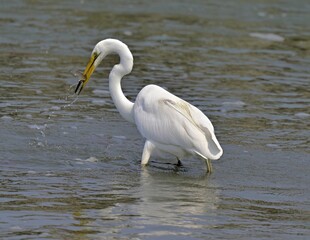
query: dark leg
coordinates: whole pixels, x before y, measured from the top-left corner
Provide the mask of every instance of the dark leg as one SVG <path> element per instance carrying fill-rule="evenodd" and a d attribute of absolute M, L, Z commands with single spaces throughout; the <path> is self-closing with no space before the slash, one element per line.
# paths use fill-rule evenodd
<path fill-rule="evenodd" d="M 177 157 L 178 163 L 177 161 L 177 166 L 180 167 L 182 166 L 182 163 L 180 159 L 178 158 Z"/>

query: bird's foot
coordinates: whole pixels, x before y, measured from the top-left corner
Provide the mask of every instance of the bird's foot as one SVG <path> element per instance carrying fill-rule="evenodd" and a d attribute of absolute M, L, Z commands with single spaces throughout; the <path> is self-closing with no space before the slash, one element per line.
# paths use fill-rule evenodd
<path fill-rule="evenodd" d="M 178 161 L 176 165 L 178 167 L 182 167 L 183 165 L 180 159 L 178 159 Z"/>

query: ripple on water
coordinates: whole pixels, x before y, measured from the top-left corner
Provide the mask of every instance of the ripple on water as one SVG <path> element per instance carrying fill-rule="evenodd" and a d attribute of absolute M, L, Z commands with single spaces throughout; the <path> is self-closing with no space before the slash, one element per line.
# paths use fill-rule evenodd
<path fill-rule="evenodd" d="M 90 157 L 85 160 L 86 162 L 90 162 L 94 163 L 100 161 L 95 157 L 92 156 Z"/>
<path fill-rule="evenodd" d="M 303 112 L 298 112 L 300 113 L 296 113 L 295 116 L 299 118 L 309 118 L 310 116 L 310 114 Z"/>
<path fill-rule="evenodd" d="M 2 122 L 3 121 L 8 122 L 13 120 L 14 119 L 10 116 L 5 116 L 7 115 L 1 117 Z"/>
<path fill-rule="evenodd" d="M 242 107 L 246 105 L 246 103 L 242 101 L 231 101 L 229 102 L 223 102 L 222 105 L 225 106 L 240 107 Z"/>
<path fill-rule="evenodd" d="M 110 94 L 109 91 L 97 89 L 95 89 L 92 91 L 94 95 L 99 96 L 109 95 Z"/>
<path fill-rule="evenodd" d="M 278 149 L 281 147 L 277 144 L 275 144 L 269 143 L 271 144 L 266 144 L 266 146 L 270 148 Z"/>
<path fill-rule="evenodd" d="M 264 40 L 278 42 L 283 42 L 285 40 L 284 37 L 281 36 L 273 33 L 250 33 L 249 35 L 252 37 L 258 38 Z"/>
<path fill-rule="evenodd" d="M 92 103 L 93 104 L 102 106 L 107 104 L 107 102 L 105 100 L 101 99 L 95 99 L 91 101 Z"/>
<path fill-rule="evenodd" d="M 52 106 L 52 108 L 51 106 L 49 110 L 53 111 L 57 111 L 61 110 L 61 107 L 57 106 Z"/>
<path fill-rule="evenodd" d="M 227 112 L 237 110 L 239 110 L 246 106 L 246 103 L 242 101 L 238 100 L 236 101 L 231 101 L 223 102 L 222 105 L 221 112 Z"/>
<path fill-rule="evenodd" d="M 29 127 L 28 128 L 32 129 L 41 130 L 45 130 L 46 129 L 48 125 L 46 124 L 41 125 L 35 124 L 31 124 L 27 126 Z"/>

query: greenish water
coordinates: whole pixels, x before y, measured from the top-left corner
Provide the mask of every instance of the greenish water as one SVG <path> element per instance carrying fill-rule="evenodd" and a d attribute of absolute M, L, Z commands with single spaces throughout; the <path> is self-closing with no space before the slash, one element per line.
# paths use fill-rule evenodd
<path fill-rule="evenodd" d="M 0 10 L 0 71 L 1 75 L 0 102 L 0 238 L 9 239 L 308 239 L 310 235 L 309 169 L 310 105 L 310 38 L 309 17 L 310 5 L 307 0 L 293 1 L 164 1 L 118 1 L 114 3 L 107 1 L 5 1 Z M 223 158 L 213 164 L 215 173 L 206 176 L 204 165 L 199 159 L 190 158 L 183 161 L 183 167 L 178 168 L 165 160 L 153 159 L 149 167 L 141 170 L 140 161 L 144 141 L 132 124 L 125 122 L 117 112 L 109 95 L 107 77 L 112 65 L 119 59 L 110 57 L 101 65 L 77 100 L 73 93 L 77 78 L 71 73 L 84 69 L 93 47 L 98 41 L 110 37 L 117 38 L 127 43 L 134 55 L 135 63 L 133 72 L 123 80 L 123 90 L 132 101 L 145 84 L 157 84 L 197 106 L 209 116 L 215 127 L 218 138 L 224 150 Z"/>

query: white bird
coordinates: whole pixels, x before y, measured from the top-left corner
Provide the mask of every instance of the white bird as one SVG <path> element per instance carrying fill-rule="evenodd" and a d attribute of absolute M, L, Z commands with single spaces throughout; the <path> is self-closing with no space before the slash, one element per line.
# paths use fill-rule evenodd
<path fill-rule="evenodd" d="M 110 54 L 118 54 L 120 58 L 120 63 L 115 65 L 112 69 L 109 75 L 109 90 L 115 105 L 122 117 L 131 123 L 135 123 L 140 134 L 146 139 L 143 151 L 141 165 L 147 165 L 152 154 L 157 153 L 169 153 L 177 157 L 179 163 L 184 156 L 191 155 L 195 155 L 200 157 L 206 161 L 207 167 L 207 172 L 212 172 L 211 160 L 217 160 L 222 156 L 223 151 L 215 135 L 213 126 L 210 120 L 199 109 L 162 88 L 156 85 L 147 85 L 139 92 L 134 103 L 128 100 L 123 93 L 121 87 L 121 83 L 122 77 L 130 73 L 133 67 L 133 56 L 127 45 L 120 41 L 115 39 L 105 39 L 96 44 L 92 52 L 91 57 L 81 79 L 78 84 L 75 92 L 79 94 L 90 78 L 95 69 L 106 56 Z"/>

